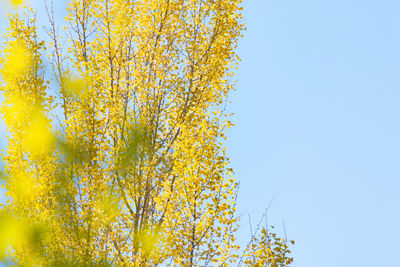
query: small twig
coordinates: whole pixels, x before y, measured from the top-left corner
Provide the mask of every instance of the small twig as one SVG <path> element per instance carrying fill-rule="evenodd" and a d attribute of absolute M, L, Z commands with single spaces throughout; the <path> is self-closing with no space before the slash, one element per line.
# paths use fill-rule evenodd
<path fill-rule="evenodd" d="M 250 233 L 251 238 L 253 235 L 252 228 L 251 217 L 249 213 L 248 216 L 249 221 Z"/>
<path fill-rule="evenodd" d="M 283 223 L 282 221 L 283 225 L 285 238 L 285 246 L 287 243 L 287 237 L 286 228 L 284 220 L 283 219 Z"/>
<path fill-rule="evenodd" d="M 267 224 L 267 217 L 268 211 L 271 207 L 273 201 L 275 197 L 275 195 L 273 195 L 273 196 L 269 202 L 269 203 L 264 213 L 261 217 L 257 225 L 255 232 L 253 234 L 251 220 L 250 215 L 247 216 L 249 216 L 250 232 L 251 234 L 250 239 L 245 248 L 241 256 L 237 266 L 240 266 L 243 260 L 244 255 L 248 247 L 253 243 L 256 236 L 260 229 L 262 223 L 265 218 Z M 268 225 L 266 225 L 266 229 L 268 229 Z"/>

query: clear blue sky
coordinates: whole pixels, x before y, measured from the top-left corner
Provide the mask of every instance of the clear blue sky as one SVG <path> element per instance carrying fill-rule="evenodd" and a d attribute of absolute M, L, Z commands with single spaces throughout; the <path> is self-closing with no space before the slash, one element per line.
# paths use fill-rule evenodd
<path fill-rule="evenodd" d="M 398 256 L 400 252 L 400 14 L 400 1 L 342 0 L 244 0 L 245 14 L 248 29 L 238 51 L 242 59 L 237 78 L 238 82 L 237 91 L 232 94 L 230 110 L 235 113 L 234 120 L 236 126 L 228 132 L 228 151 L 241 186 L 239 200 L 239 212 L 243 214 L 243 225 L 239 237 L 242 242 L 248 235 L 247 214 L 251 215 L 254 224 L 274 195 L 274 200 L 269 211 L 269 222 L 280 229 L 284 219 L 289 239 L 295 239 L 293 267 L 400 267 Z"/>

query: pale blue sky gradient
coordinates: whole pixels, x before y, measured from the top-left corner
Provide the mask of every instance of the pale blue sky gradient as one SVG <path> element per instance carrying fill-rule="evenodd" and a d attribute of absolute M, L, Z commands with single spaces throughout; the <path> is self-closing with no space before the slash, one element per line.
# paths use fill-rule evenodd
<path fill-rule="evenodd" d="M 243 225 L 238 238 L 243 244 L 248 236 L 247 214 L 251 215 L 254 224 L 274 195 L 274 199 L 268 214 L 269 223 L 277 226 L 281 232 L 284 219 L 288 238 L 295 240 L 293 267 L 399 267 L 400 241 L 400 77 L 400 1 L 390 0 L 244 0 L 246 24 L 248 28 L 238 50 L 242 60 L 237 77 L 238 83 L 237 90 L 231 96 L 230 110 L 236 114 L 233 118 L 236 126 L 228 132 L 228 152 L 241 185 L 239 199 L 239 213 L 243 213 Z M 0 30 L 4 28 L 3 11 L 0 22 Z M 0 145 L 4 147 L 4 140 L 0 140 Z M 43 1 L 33 1 L 38 5 Z"/>

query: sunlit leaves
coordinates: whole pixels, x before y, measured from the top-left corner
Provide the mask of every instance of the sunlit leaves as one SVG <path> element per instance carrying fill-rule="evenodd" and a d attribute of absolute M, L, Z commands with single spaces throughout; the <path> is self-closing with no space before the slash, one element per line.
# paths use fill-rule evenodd
<path fill-rule="evenodd" d="M 115 196 L 110 194 L 106 194 L 99 197 L 97 201 L 95 206 L 102 215 L 103 213 L 103 219 L 109 220 L 109 221 L 113 222 L 120 212 L 120 207 L 121 199 L 119 196 Z"/>
<path fill-rule="evenodd" d="M 50 195 L 44 196 L 49 189 L 48 184 L 50 170 L 54 170 L 50 156 L 55 138 L 51 132 L 51 127 L 47 112 L 52 104 L 52 98 L 47 96 L 45 91 L 47 87 L 42 76 L 41 53 L 44 43 L 37 40 L 35 21 L 29 10 L 23 19 L 17 14 L 10 17 L 10 24 L 6 37 L 5 48 L 0 59 L 2 84 L 2 91 L 4 98 L 1 107 L 1 112 L 9 133 L 7 153 L 2 157 L 5 163 L 4 186 L 6 190 L 7 203 L 2 209 L 2 219 L 3 227 L 0 231 L 7 231 L 7 234 L 0 234 L 5 238 L 2 243 L 5 246 L 9 246 L 11 241 L 11 248 L 13 258 L 17 257 L 20 263 L 30 266 L 41 263 L 40 253 L 42 228 L 36 225 L 48 225 L 49 211 L 45 208 L 51 201 Z"/>
<path fill-rule="evenodd" d="M 242 29 L 240 0 L 171 1 L 145 0 L 134 1 L 112 0 L 70 0 L 68 7 L 70 27 L 68 43 L 61 45 L 56 26 L 48 30 L 52 41 L 49 47 L 38 37 L 34 14 L 28 13 L 25 17 L 11 16 L 4 49 L 0 59 L 4 98 L 1 110 L 9 132 L 4 179 L 9 200 L 4 208 L 25 219 L 45 224 L 48 228 L 39 254 L 32 253 L 23 246 L 13 245 L 15 258 L 29 266 L 92 266 L 96 265 L 135 266 L 162 266 L 168 263 L 178 266 L 203 266 L 213 262 L 219 266 L 233 265 L 238 257 L 234 234 L 238 226 L 238 219 L 235 213 L 237 184 L 222 142 L 225 138 L 225 129 L 233 125 L 224 111 L 224 103 L 233 86 L 231 81 L 232 67 L 237 62 L 234 51 Z M 48 47 L 54 73 L 52 84 L 44 79 L 50 75 L 41 58 Z"/>
<path fill-rule="evenodd" d="M 245 251 L 244 258 L 244 264 L 247 266 L 265 266 L 270 267 L 289 266 L 293 261 L 293 257 L 290 256 L 290 252 L 288 241 L 277 236 L 277 234 L 264 227 L 263 227 L 259 236 L 254 236 Z M 289 242 L 293 245 L 294 241 Z M 271 227 L 272 231 L 275 228 Z"/>
<path fill-rule="evenodd" d="M 55 137 L 50 128 L 50 124 L 48 118 L 41 112 L 37 112 L 33 114 L 32 119 L 30 125 L 26 131 L 25 143 L 28 150 L 35 155 L 37 155 L 49 151 L 55 142 Z"/>
<path fill-rule="evenodd" d="M 8 54 L 7 58 L 4 63 L 2 76 L 9 77 L 13 76 L 17 77 L 28 68 L 31 64 L 32 59 L 31 53 L 28 49 L 24 44 L 25 43 L 20 43 L 16 40 L 10 44 L 10 46 L 7 50 L 3 51 Z"/>
<path fill-rule="evenodd" d="M 28 173 L 21 172 L 19 173 L 15 173 L 12 178 L 12 179 L 9 184 L 9 190 L 18 200 L 22 202 L 26 202 L 26 200 L 30 200 L 34 199 L 37 188 L 35 191 L 36 184 L 32 176 Z"/>
<path fill-rule="evenodd" d="M 12 4 L 16 6 L 20 5 L 24 3 L 24 0 L 10 0 L 11 4 Z"/>
<path fill-rule="evenodd" d="M 10 256 L 9 251 L 18 247 L 21 246 L 25 247 L 25 249 L 29 249 L 34 255 L 40 248 L 40 243 L 44 236 L 47 229 L 42 225 L 36 225 L 26 220 L 18 218 L 15 216 L 5 212 L 0 212 L 0 260 L 5 260 L 7 256 Z"/>
<path fill-rule="evenodd" d="M 138 234 L 137 238 L 137 242 L 139 243 L 140 248 L 142 251 L 144 255 L 149 255 L 154 251 L 155 251 L 157 245 L 159 245 L 160 239 L 160 232 L 159 234 L 160 229 L 158 227 L 154 229 L 146 228 L 142 229 Z"/>
<path fill-rule="evenodd" d="M 70 97 L 72 96 L 77 97 L 81 96 L 85 91 L 85 82 L 83 78 L 81 77 L 74 76 L 72 77 L 67 77 L 65 80 L 65 91 L 63 92 L 65 96 Z"/>

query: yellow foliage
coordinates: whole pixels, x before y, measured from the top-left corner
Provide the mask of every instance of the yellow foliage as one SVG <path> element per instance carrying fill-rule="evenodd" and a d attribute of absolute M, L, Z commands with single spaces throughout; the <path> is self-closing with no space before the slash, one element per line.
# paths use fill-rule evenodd
<path fill-rule="evenodd" d="M 254 236 L 251 241 L 248 245 L 245 250 L 244 257 L 244 264 L 247 266 L 261 266 L 272 267 L 289 266 L 293 262 L 293 258 L 290 255 L 289 245 L 285 239 L 278 238 L 276 234 L 272 232 L 268 232 L 267 228 L 263 227 L 259 236 Z M 289 241 L 293 244 L 294 244 L 294 241 Z"/>
<path fill-rule="evenodd" d="M 45 115 L 40 112 L 36 112 L 31 120 L 31 124 L 26 131 L 25 144 L 29 152 L 33 153 L 34 155 L 38 155 L 49 150 L 53 146 L 55 141 L 55 135 L 51 132 L 50 127 L 49 121 Z"/>
<path fill-rule="evenodd" d="M 21 239 L 23 233 L 22 232 L 19 226 L 15 221 L 13 217 L 5 215 L 6 214 L 0 214 L 0 260 L 4 260 L 7 255 L 6 253 L 7 248 L 11 245 L 12 241 L 17 239 Z"/>
<path fill-rule="evenodd" d="M 36 184 L 32 177 L 28 174 L 26 173 L 17 173 L 12 177 L 14 178 L 10 181 L 10 185 L 9 190 L 13 191 L 13 192 L 19 200 L 24 201 L 31 199 L 35 196 L 35 188 Z"/>
<path fill-rule="evenodd" d="M 7 152 L 3 159 L 5 163 L 5 187 L 9 200 L 3 208 L 12 215 L 46 227 L 46 233 L 36 242 L 38 246 L 30 249 L 22 243 L 12 245 L 15 260 L 28 266 L 57 266 L 61 264 L 75 266 L 111 265 L 116 266 L 163 266 L 169 263 L 175 266 L 203 266 L 211 261 L 220 266 L 234 265 L 238 258 L 234 235 L 238 227 L 238 219 L 235 212 L 237 185 L 222 142 L 225 138 L 225 129 L 233 125 L 223 111 L 226 98 L 233 86 L 230 82 L 232 67 L 237 64 L 235 49 L 243 28 L 241 0 L 168 1 L 150 0 L 127 1 L 123 0 L 70 0 L 67 19 L 71 24 L 68 43 L 63 47 L 56 27 L 50 29 L 51 42 L 47 45 L 38 37 L 34 16 L 29 11 L 23 18 L 19 15 L 11 16 L 3 55 L 0 60 L 4 99 L 0 110 L 9 131 Z M 50 50 L 54 83 L 47 82 L 42 57 L 46 49 Z M 57 137 L 51 131 L 56 129 Z"/>
<path fill-rule="evenodd" d="M 20 5 L 24 3 L 24 0 L 11 0 L 11 3 L 16 6 Z"/>
<path fill-rule="evenodd" d="M 4 212 L 0 213 L 0 260 L 4 260 L 9 255 L 8 251 L 21 245 L 25 246 L 33 251 L 37 241 L 42 232 L 42 227 L 36 226 L 26 221 L 21 219 L 17 219 L 16 217 Z"/>
<path fill-rule="evenodd" d="M 147 228 L 145 228 L 140 231 L 137 238 L 139 243 L 140 243 L 140 247 L 143 252 L 143 254 L 147 256 L 152 254 L 151 253 L 156 250 L 155 249 L 160 240 L 159 229 L 154 229 L 154 230 Z"/>
<path fill-rule="evenodd" d="M 31 52 L 23 43 L 19 43 L 16 39 L 16 41 L 10 43 L 10 47 L 5 51 L 8 55 L 7 59 L 4 65 L 3 76 L 10 77 L 12 76 L 17 77 L 28 68 L 31 64 Z"/>
<path fill-rule="evenodd" d="M 74 77 L 67 78 L 65 82 L 65 90 L 66 88 L 65 95 L 68 96 L 75 96 L 79 97 L 85 90 L 85 82 L 83 78 L 78 77 L 74 76 Z"/>

